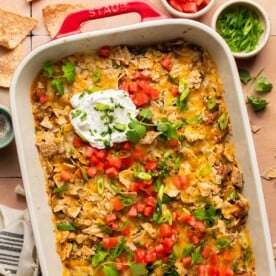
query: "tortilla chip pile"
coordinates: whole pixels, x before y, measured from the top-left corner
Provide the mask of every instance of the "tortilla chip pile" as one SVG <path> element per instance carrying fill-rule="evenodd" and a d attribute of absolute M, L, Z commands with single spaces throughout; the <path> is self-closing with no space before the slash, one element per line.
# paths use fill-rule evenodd
<path fill-rule="evenodd" d="M 36 19 L 30 17 L 26 17 L 18 14 L 0 9 L 0 58 L 0 86 L 6 88 L 10 86 L 12 75 L 15 69 L 24 56 L 24 52 L 22 48 L 21 43 L 24 39 L 36 25 L 37 21 Z"/>

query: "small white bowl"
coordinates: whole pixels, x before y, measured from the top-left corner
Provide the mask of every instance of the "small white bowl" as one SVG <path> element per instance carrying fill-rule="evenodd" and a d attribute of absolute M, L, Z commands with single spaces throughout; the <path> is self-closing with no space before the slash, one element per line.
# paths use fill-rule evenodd
<path fill-rule="evenodd" d="M 11 143 L 14 138 L 14 132 L 13 132 L 11 116 L 9 109 L 2 105 L 0 105 L 0 149 L 4 148 L 5 147 Z"/>
<path fill-rule="evenodd" d="M 195 19 L 202 16 L 206 13 L 211 9 L 215 2 L 215 0 L 210 0 L 208 4 L 204 7 L 198 11 L 194 13 L 190 13 L 182 12 L 174 8 L 169 4 L 168 0 L 161 0 L 162 3 L 165 8 L 175 17 L 177 17 L 189 19 Z"/>
<path fill-rule="evenodd" d="M 267 43 L 269 39 L 270 33 L 270 23 L 269 18 L 265 10 L 257 3 L 251 0 L 230 0 L 221 5 L 215 12 L 212 18 L 211 25 L 212 28 L 216 31 L 217 31 L 216 26 L 217 21 L 219 17 L 225 10 L 226 9 L 231 7 L 240 6 L 245 7 L 252 10 L 259 16 L 260 22 L 264 30 L 255 49 L 249 52 L 232 52 L 235 58 L 240 59 L 250 58 L 258 54 L 264 47 Z"/>

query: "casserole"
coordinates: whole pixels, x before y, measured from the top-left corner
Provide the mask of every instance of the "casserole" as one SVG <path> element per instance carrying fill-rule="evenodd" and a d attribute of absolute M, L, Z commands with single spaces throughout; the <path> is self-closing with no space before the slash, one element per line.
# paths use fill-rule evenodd
<path fill-rule="evenodd" d="M 58 34 L 60 38 L 36 49 L 24 59 L 15 72 L 11 87 L 11 108 L 20 165 L 29 209 L 43 275 L 62 275 L 62 266 L 56 251 L 55 245 L 54 228 L 51 221 L 52 215 L 46 195 L 44 177 L 39 162 L 37 150 L 35 143 L 35 137 L 30 99 L 30 88 L 35 75 L 47 60 L 56 60 L 76 52 L 84 52 L 88 50 L 95 49 L 107 44 L 112 45 L 125 44 L 129 45 L 148 44 L 180 38 L 199 45 L 208 50 L 215 59 L 226 91 L 231 91 L 231 93 L 225 93 L 225 98 L 230 115 L 238 160 L 243 170 L 245 183 L 244 194 L 251 203 L 251 207 L 248 222 L 256 258 L 256 269 L 257 275 L 275 275 L 268 223 L 266 217 L 265 207 L 254 149 L 254 145 L 252 139 L 241 87 L 239 83 L 239 79 L 234 60 L 225 43 L 215 32 L 200 23 L 179 19 L 162 20 L 140 23 L 135 25 L 90 33 L 80 34 L 63 38 L 63 34 Z M 72 34 L 77 31 L 70 28 L 66 31 Z M 95 10 L 87 15 L 95 15 Z"/>

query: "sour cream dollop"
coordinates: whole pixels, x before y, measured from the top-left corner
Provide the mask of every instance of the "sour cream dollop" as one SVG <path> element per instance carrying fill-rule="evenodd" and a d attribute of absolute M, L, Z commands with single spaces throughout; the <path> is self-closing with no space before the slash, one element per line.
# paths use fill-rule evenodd
<path fill-rule="evenodd" d="M 71 103 L 73 107 L 72 111 L 70 113 L 69 117 L 75 131 L 82 139 L 86 141 L 92 146 L 101 149 L 111 146 L 115 143 L 119 143 L 127 141 L 126 133 L 129 129 L 128 126 L 129 122 L 137 116 L 138 112 L 133 102 L 126 91 L 122 90 L 114 90 L 110 89 L 110 90 L 99 91 L 91 93 L 89 92 L 85 92 L 74 95 L 71 99 Z"/>

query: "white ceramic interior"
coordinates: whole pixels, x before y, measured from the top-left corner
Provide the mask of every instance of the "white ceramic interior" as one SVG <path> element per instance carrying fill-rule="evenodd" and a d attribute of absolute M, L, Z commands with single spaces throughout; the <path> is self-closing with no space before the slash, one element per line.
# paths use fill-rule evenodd
<path fill-rule="evenodd" d="M 198 18 L 202 16 L 206 13 L 211 9 L 215 2 L 215 0 L 210 0 L 210 2 L 203 8 L 197 12 L 193 13 L 187 13 L 179 11 L 174 8 L 169 4 L 167 0 L 161 0 L 161 1 L 163 5 L 168 11 L 169 13 L 175 17 L 190 19 L 194 19 Z"/>
<path fill-rule="evenodd" d="M 250 0 L 229 0 L 231 1 L 226 1 L 221 5 L 219 7 L 214 13 L 212 18 L 211 25 L 214 30 L 216 30 L 216 23 L 218 18 L 223 11 L 227 8 L 234 5 L 244 6 L 249 8 L 256 12 L 259 15 L 260 21 L 264 29 L 264 33 L 262 34 L 258 44 L 256 48 L 252 51 L 247 53 L 245 52 L 233 52 L 234 57 L 240 59 L 250 58 L 256 55 L 264 48 L 267 43 L 269 39 L 270 33 L 270 21 L 266 11 L 264 10 L 262 6 L 254 1 Z"/>
<path fill-rule="evenodd" d="M 153 43 L 177 38 L 181 38 L 199 45 L 208 50 L 216 60 L 225 90 L 225 97 L 231 120 L 238 159 L 244 172 L 245 185 L 244 193 L 251 203 L 251 207 L 249 215 L 249 226 L 256 257 L 257 275 L 274 276 L 275 272 L 270 235 L 261 182 L 258 169 L 253 141 L 241 86 L 234 58 L 223 39 L 213 30 L 207 26 L 193 20 L 179 19 L 165 19 L 161 20 L 151 21 L 106 30 L 80 34 L 58 39 L 48 43 L 32 51 L 19 65 L 14 75 L 10 90 L 10 98 L 12 115 L 19 161 L 35 238 L 43 276 L 62 275 L 62 266 L 55 247 L 54 226 L 51 219 L 52 215 L 48 204 L 43 173 L 39 162 L 37 149 L 35 145 L 35 133 L 30 98 L 30 86 L 38 71 L 46 61 L 59 59 L 76 52 L 85 51 L 105 45 L 127 44 L 132 45 Z"/>

